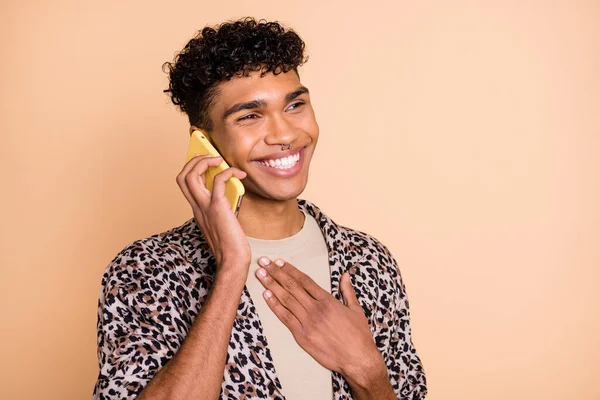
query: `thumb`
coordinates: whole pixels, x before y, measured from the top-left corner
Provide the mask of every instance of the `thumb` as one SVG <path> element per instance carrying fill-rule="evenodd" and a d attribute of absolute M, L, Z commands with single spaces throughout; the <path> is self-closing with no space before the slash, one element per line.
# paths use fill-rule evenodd
<path fill-rule="evenodd" d="M 350 274 L 346 271 L 341 278 L 341 291 L 343 296 L 344 302 L 347 306 L 351 308 L 355 306 L 359 306 L 360 308 L 360 304 L 358 301 L 350 279 Z"/>

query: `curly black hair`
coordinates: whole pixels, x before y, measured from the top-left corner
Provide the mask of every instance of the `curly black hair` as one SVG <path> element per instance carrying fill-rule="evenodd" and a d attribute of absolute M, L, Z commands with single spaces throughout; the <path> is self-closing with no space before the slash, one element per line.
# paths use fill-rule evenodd
<path fill-rule="evenodd" d="M 308 58 L 304 56 L 305 43 L 293 30 L 284 28 L 277 22 L 257 21 L 253 18 L 247 17 L 236 21 L 229 21 L 215 27 L 205 27 L 176 55 L 174 61 L 163 63 L 163 71 L 169 74 L 169 88 L 163 91 L 170 94 L 172 102 L 188 115 L 190 124 L 208 131 L 212 130 L 212 123 L 208 114 L 208 110 L 215 97 L 217 84 L 236 76 L 245 76 L 254 71 L 261 71 L 261 77 L 270 72 L 276 74 L 293 70 L 298 71 L 298 67 L 305 63 Z"/>

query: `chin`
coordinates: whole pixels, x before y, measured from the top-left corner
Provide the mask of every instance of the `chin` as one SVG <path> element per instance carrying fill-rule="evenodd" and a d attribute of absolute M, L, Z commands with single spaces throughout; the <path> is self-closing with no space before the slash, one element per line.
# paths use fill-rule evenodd
<path fill-rule="evenodd" d="M 293 200 L 297 199 L 301 194 L 303 192 L 302 190 L 297 192 L 282 194 L 278 194 L 270 196 L 271 199 L 274 200 L 282 202 Z"/>
<path fill-rule="evenodd" d="M 265 194 L 271 199 L 278 201 L 287 201 L 298 198 L 304 190 L 306 185 L 302 185 L 301 187 L 289 188 L 282 190 L 270 189 L 272 190 L 265 190 Z"/>
<path fill-rule="evenodd" d="M 301 184 L 291 185 L 276 185 L 280 187 L 268 185 L 258 185 L 255 187 L 247 186 L 247 191 L 253 194 L 253 196 L 270 200 L 283 202 L 298 198 L 303 192 L 306 186 L 306 181 Z"/>

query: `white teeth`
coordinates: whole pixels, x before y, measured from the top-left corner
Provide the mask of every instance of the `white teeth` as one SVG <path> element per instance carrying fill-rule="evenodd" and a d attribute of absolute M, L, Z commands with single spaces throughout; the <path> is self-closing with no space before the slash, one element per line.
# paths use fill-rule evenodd
<path fill-rule="evenodd" d="M 270 167 L 278 169 L 288 169 L 296 165 L 300 158 L 300 154 L 298 152 L 297 154 L 279 159 L 273 160 L 258 161 L 261 164 Z"/>

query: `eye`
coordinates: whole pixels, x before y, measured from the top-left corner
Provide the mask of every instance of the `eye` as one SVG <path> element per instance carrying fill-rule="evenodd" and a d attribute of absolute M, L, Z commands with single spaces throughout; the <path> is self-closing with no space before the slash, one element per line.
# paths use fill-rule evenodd
<path fill-rule="evenodd" d="M 291 104 L 288 108 L 288 110 L 292 110 L 300 108 L 301 106 L 305 104 L 306 103 L 302 101 L 298 101 L 298 102 Z"/>
<path fill-rule="evenodd" d="M 258 117 L 257 115 L 252 113 L 244 116 L 236 120 L 238 122 L 244 121 L 247 120 L 254 119 Z"/>

